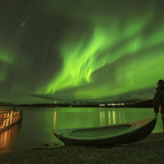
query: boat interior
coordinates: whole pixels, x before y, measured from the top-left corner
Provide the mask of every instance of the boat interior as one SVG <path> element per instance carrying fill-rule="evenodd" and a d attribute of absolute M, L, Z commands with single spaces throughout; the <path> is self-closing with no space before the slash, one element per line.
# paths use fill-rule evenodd
<path fill-rule="evenodd" d="M 105 136 L 108 135 L 109 137 L 110 133 L 112 135 L 117 134 L 130 128 L 131 126 L 132 128 L 132 124 L 128 124 L 124 125 L 117 125 L 104 127 L 94 128 L 79 129 L 70 131 L 69 134 L 70 136 L 85 137 L 101 136 Z"/>

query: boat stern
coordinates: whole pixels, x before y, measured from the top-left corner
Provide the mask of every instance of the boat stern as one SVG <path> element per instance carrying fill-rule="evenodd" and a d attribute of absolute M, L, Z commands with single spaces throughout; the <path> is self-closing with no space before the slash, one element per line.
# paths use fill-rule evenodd
<path fill-rule="evenodd" d="M 59 132 L 59 133 L 53 130 L 52 130 L 54 134 L 57 138 L 60 138 L 63 134 Z"/>

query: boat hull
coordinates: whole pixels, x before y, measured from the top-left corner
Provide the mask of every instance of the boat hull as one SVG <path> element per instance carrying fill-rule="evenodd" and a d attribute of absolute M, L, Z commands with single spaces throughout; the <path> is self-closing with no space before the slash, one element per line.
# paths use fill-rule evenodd
<path fill-rule="evenodd" d="M 120 124 L 108 126 L 107 125 L 106 128 L 112 128 L 120 126 L 124 126 L 127 125 L 127 126 L 131 125 L 131 127 L 116 133 L 103 136 L 88 136 L 84 137 L 76 136 L 76 133 L 74 137 L 73 135 L 72 137 L 71 132 L 72 134 L 78 130 L 80 131 L 80 129 L 65 129 L 57 130 L 53 131 L 54 135 L 67 145 L 108 145 L 123 144 L 127 144 L 137 142 L 145 138 L 149 135 L 150 135 L 154 128 L 156 124 L 156 118 L 149 118 L 151 119 L 147 119 L 133 122 L 122 124 Z M 99 129 L 102 127 L 100 127 L 94 128 L 81 128 L 81 131 L 92 129 Z"/>

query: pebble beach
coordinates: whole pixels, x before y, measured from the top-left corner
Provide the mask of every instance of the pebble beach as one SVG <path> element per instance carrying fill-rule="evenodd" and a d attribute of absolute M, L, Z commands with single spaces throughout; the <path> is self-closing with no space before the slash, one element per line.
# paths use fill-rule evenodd
<path fill-rule="evenodd" d="M 146 138 L 136 143 L 120 145 L 100 147 L 92 146 L 63 146 L 59 147 L 51 148 L 46 145 L 42 148 L 28 150 L 18 151 L 8 153 L 4 153 L 0 154 L 0 164 L 37 164 L 57 163 L 62 164 L 110 164 L 129 164 L 127 163 L 134 164 L 162 164 L 164 160 L 164 143 L 162 140 L 164 137 L 164 133 L 152 133 Z"/>

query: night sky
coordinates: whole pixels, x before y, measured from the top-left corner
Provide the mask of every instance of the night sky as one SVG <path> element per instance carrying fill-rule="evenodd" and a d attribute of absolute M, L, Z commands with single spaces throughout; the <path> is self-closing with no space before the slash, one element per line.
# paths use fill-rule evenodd
<path fill-rule="evenodd" d="M 65 0 L 1 0 L 0 3 L 0 102 L 23 103 L 49 103 L 71 101 L 75 99 L 83 99 L 114 100 L 143 99 L 153 98 L 158 80 L 164 79 L 164 13 L 163 8 L 164 4 L 164 0 Z"/>

